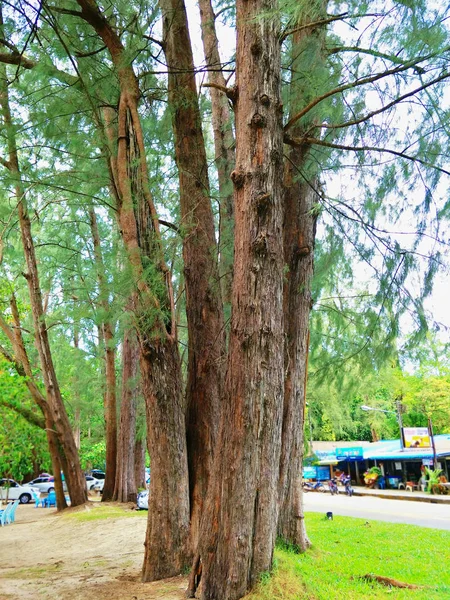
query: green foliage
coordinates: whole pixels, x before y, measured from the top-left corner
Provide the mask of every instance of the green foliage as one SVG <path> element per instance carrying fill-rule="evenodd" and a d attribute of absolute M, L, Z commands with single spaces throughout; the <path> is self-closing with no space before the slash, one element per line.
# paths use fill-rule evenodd
<path fill-rule="evenodd" d="M 105 467 L 106 449 L 105 441 L 103 440 L 96 443 L 93 443 L 91 439 L 86 438 L 82 440 L 79 453 L 80 457 L 80 461 L 82 469 L 87 470 L 95 468 L 103 469 Z"/>
<path fill-rule="evenodd" d="M 43 430 L 28 422 L 13 409 L 25 407 L 32 412 L 33 406 L 23 380 L 10 370 L 8 363 L 0 359 L 0 476 L 8 476 L 21 482 L 26 474 L 33 475 L 36 470 L 49 470 L 51 463 L 46 441 L 46 436 Z"/>

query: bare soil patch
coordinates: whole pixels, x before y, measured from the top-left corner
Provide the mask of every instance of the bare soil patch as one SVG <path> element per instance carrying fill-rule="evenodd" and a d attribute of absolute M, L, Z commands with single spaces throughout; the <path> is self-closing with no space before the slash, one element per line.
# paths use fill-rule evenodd
<path fill-rule="evenodd" d="M 91 502 L 85 506 L 58 513 L 54 510 L 21 505 L 17 509 L 15 523 L 0 529 L 0 600 L 182 600 L 188 581 L 182 576 L 159 582 L 142 584 L 140 580 L 147 518 L 123 504 L 126 516 L 79 521 L 74 513 L 81 513 L 85 516 L 93 516 L 93 511 L 101 509 L 100 502 Z M 112 509 L 118 504 L 110 504 Z"/>

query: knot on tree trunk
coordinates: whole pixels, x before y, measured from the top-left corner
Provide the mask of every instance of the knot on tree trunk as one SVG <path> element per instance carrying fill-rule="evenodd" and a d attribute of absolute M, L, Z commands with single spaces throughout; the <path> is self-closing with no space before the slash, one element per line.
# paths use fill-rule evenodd
<path fill-rule="evenodd" d="M 261 128 L 265 127 L 267 122 L 265 117 L 259 113 L 257 111 L 252 117 L 251 122 L 251 126 L 255 128 Z"/>
<path fill-rule="evenodd" d="M 243 171 L 237 170 L 233 170 L 230 176 L 233 183 L 236 188 L 239 189 L 244 185 L 245 178 L 245 174 Z"/>
<path fill-rule="evenodd" d="M 254 240 L 252 243 L 252 249 L 254 254 L 258 256 L 263 257 L 267 256 L 268 252 L 268 244 L 266 234 L 260 233 Z"/>
<path fill-rule="evenodd" d="M 272 198 L 270 193 L 259 192 L 254 199 L 254 204 L 257 212 L 260 217 L 267 214 L 272 204 Z"/>

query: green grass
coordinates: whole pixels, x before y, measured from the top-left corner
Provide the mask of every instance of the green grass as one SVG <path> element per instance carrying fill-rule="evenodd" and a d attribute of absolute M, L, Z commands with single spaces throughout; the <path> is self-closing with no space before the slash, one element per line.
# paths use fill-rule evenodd
<path fill-rule="evenodd" d="M 147 511 L 133 511 L 129 509 L 126 509 L 120 506 L 108 505 L 98 503 L 91 506 L 86 505 L 83 510 L 75 512 L 67 512 L 63 514 L 63 518 L 66 519 L 82 522 L 108 519 L 113 518 L 119 518 L 134 517 L 147 518 Z"/>
<path fill-rule="evenodd" d="M 407 525 L 372 521 L 368 525 L 364 519 L 335 516 L 333 521 L 325 520 L 323 515 L 308 513 L 306 517 L 307 531 L 313 546 L 306 554 L 299 555 L 278 545 L 274 559 L 274 569 L 270 577 L 265 576 L 253 593 L 246 596 L 246 600 L 331 600 L 376 599 L 387 598 L 403 600 L 429 600 L 450 598 L 450 532 Z M 390 588 L 381 584 L 364 581 L 361 577 L 369 573 L 424 587 L 415 590 L 409 589 Z"/>

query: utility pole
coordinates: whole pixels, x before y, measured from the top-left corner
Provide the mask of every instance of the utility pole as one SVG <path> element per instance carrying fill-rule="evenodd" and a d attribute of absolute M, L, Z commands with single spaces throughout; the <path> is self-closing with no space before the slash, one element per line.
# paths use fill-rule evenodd
<path fill-rule="evenodd" d="M 435 471 L 437 468 L 437 456 L 435 443 L 433 431 L 433 427 L 431 418 L 428 418 L 428 427 L 430 435 L 432 445 L 433 453 L 433 467 Z"/>
<path fill-rule="evenodd" d="M 309 436 L 310 446 L 309 450 L 311 455 L 313 454 L 312 439 L 312 426 L 311 421 L 310 406 L 308 402 L 305 402 L 305 404 L 308 408 L 308 412 L 309 432 Z"/>
<path fill-rule="evenodd" d="M 397 399 L 396 402 L 397 415 L 398 423 L 400 431 L 400 441 L 401 451 L 405 450 L 404 449 L 403 428 L 401 412 L 402 407 L 401 402 L 401 396 L 400 399 Z"/>

